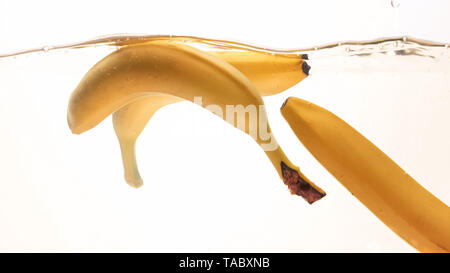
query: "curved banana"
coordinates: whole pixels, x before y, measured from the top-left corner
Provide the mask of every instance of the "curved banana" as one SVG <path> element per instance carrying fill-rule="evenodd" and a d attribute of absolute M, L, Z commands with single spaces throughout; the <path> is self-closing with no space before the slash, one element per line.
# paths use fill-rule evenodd
<path fill-rule="evenodd" d="M 371 211 L 393 231 L 418 250 L 424 252 L 450 252 L 450 208 L 420 185 L 385 154 L 373 144 L 349 125 L 339 118 L 325 109 L 306 101 L 296 98 L 288 98 L 281 109 L 281 112 L 301 142 L 325 168 Z"/>
<path fill-rule="evenodd" d="M 117 111 L 113 113 L 113 123 L 115 131 L 119 141 L 124 169 L 124 176 L 127 183 L 133 187 L 140 187 L 143 183 L 137 166 L 135 148 L 135 144 L 138 137 L 150 119 L 160 108 L 172 103 L 178 102 L 183 100 L 182 98 L 166 95 L 150 95 L 132 102 L 121 108 Z"/>
<path fill-rule="evenodd" d="M 291 57 L 280 55 L 274 55 L 261 52 L 241 51 L 211 51 L 210 53 L 229 63 L 243 73 L 256 87 L 263 96 L 273 95 L 279 93 L 296 84 L 307 77 L 310 67 L 301 57 Z M 139 99 L 130 103 L 113 114 L 113 125 L 120 144 L 125 175 L 125 180 L 134 187 L 139 187 L 143 183 L 137 167 L 135 152 L 135 144 L 140 134 L 148 122 L 157 110 L 166 105 L 181 101 L 180 98 L 168 95 L 155 95 Z"/>
<path fill-rule="evenodd" d="M 292 193 L 302 196 L 311 204 L 325 195 L 323 191 L 307 179 L 288 159 L 277 143 L 267 123 L 267 117 L 264 107 L 264 103 L 257 89 L 241 72 L 226 62 L 212 55 L 192 47 L 175 42 L 163 41 L 156 41 L 147 44 L 124 47 L 108 55 L 88 71 L 70 97 L 68 112 L 68 123 L 73 133 L 81 133 L 94 127 L 109 115 L 130 103 L 152 95 L 168 95 L 187 100 L 194 101 L 196 97 L 200 97 L 205 105 L 212 106 L 217 110 L 228 110 L 228 106 L 235 106 L 250 116 L 256 117 L 257 121 L 245 118 L 243 123 L 234 124 L 234 119 L 230 120 L 228 111 L 226 120 L 253 137 L 258 144 L 262 147 L 281 177 Z M 139 177 L 134 177 L 135 181 L 129 184 L 139 185 Z M 235 118 L 236 111 L 231 112 L 230 117 Z"/>

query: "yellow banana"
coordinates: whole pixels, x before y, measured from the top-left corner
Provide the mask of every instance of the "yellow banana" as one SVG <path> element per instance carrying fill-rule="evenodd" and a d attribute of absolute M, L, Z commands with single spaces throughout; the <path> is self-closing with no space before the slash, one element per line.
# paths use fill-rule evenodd
<path fill-rule="evenodd" d="M 302 59 L 305 56 L 299 56 L 295 55 L 291 56 L 285 55 L 279 55 L 253 51 L 209 51 L 208 53 L 212 54 L 220 58 L 229 63 L 240 71 L 255 85 L 262 96 L 267 96 L 277 94 L 297 84 L 308 76 L 310 68 L 308 64 Z"/>
<path fill-rule="evenodd" d="M 450 252 L 450 208 L 424 188 L 405 172 L 393 161 L 373 144 L 349 125 L 339 118 L 325 109 L 306 101 L 296 98 L 288 98 L 282 107 L 281 112 L 299 139 L 318 161 L 359 200 L 393 231 L 418 250 L 424 252 Z"/>
<path fill-rule="evenodd" d="M 255 111 L 257 123 L 245 118 L 243 123 L 236 125 L 229 118 L 228 111 L 226 120 L 231 122 L 240 129 L 254 137 L 255 141 L 262 147 L 282 179 L 292 192 L 303 197 L 310 203 L 318 200 L 325 195 L 323 191 L 307 179 L 288 159 L 277 143 L 267 124 L 260 121 L 267 121 L 267 117 L 264 107 L 264 103 L 256 87 L 237 69 L 223 60 L 213 55 L 183 44 L 169 41 L 156 41 L 145 44 L 129 46 L 120 49 L 107 56 L 90 69 L 73 92 L 70 98 L 68 110 L 68 123 L 73 133 L 81 133 L 92 128 L 112 113 L 132 102 L 154 95 L 168 95 L 187 100 L 194 101 L 196 97 L 200 97 L 205 105 L 222 109 L 228 110 L 227 106 L 238 106 L 251 116 L 252 108 Z M 137 186 L 143 181 L 138 177 L 130 176 L 131 184 Z M 233 119 L 237 112 L 232 111 L 230 115 Z M 117 127 L 115 131 L 123 131 Z"/>
<path fill-rule="evenodd" d="M 263 96 L 271 95 L 279 93 L 303 80 L 308 74 L 310 67 L 301 57 L 290 57 L 283 55 L 274 55 L 261 52 L 243 51 L 211 51 L 210 53 L 229 63 L 243 73 L 256 87 Z M 120 143 L 126 181 L 131 185 L 135 187 L 142 185 L 142 179 L 139 173 L 136 161 L 135 150 L 135 144 L 137 139 L 144 128 L 155 112 L 164 106 L 181 100 L 180 98 L 168 95 L 153 95 L 132 102 L 118 110 L 113 115 L 113 124 Z"/>
<path fill-rule="evenodd" d="M 169 104 L 183 100 L 182 98 L 166 95 L 150 95 L 130 103 L 113 113 L 113 123 L 116 134 L 118 138 L 121 150 L 125 179 L 128 184 L 133 187 L 140 187 L 143 183 L 143 181 L 138 170 L 135 152 L 135 145 L 137 138 L 145 127 L 145 126 L 156 111 Z"/>

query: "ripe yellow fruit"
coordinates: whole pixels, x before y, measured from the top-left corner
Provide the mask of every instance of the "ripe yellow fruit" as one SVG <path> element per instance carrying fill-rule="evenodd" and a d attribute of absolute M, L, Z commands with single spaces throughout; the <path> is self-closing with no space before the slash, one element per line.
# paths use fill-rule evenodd
<path fill-rule="evenodd" d="M 210 53 L 229 63 L 245 75 L 256 87 L 263 96 L 273 95 L 279 93 L 296 84 L 308 76 L 309 69 L 308 64 L 299 56 L 289 57 L 282 55 L 274 55 L 261 52 L 247 51 L 211 51 Z M 136 141 L 150 119 L 159 109 L 165 106 L 182 100 L 181 98 L 163 94 L 144 97 L 130 103 L 113 113 L 113 123 L 115 131 L 120 143 L 126 181 L 132 185 L 137 186 L 142 185 L 142 179 L 139 173 L 136 160 L 135 149 Z"/>
<path fill-rule="evenodd" d="M 418 183 L 372 143 L 341 119 L 325 109 L 304 100 L 292 97 L 287 99 L 280 111 L 301 142 L 324 167 L 375 215 L 393 231 L 418 250 L 424 252 L 450 252 L 450 208 Z"/>
<path fill-rule="evenodd" d="M 255 85 L 262 96 L 268 96 L 277 94 L 295 85 L 307 77 L 309 73 L 310 67 L 302 58 L 303 56 L 292 55 L 294 56 L 270 54 L 262 52 L 248 51 L 209 51 L 208 53 L 212 54 L 220 58 L 229 63 L 240 71 Z"/>
<path fill-rule="evenodd" d="M 137 138 L 141 133 L 145 126 L 156 111 L 169 104 L 184 100 L 177 97 L 166 95 L 150 95 L 132 102 L 126 105 L 113 113 L 113 121 L 114 129 L 118 138 L 121 150 L 122 158 L 124 169 L 124 176 L 127 183 L 134 187 L 142 186 L 143 182 L 139 172 L 136 160 L 135 146 Z"/>
<path fill-rule="evenodd" d="M 258 109 L 257 116 L 258 121 L 267 120 L 267 116 L 264 108 L 260 108 L 264 103 L 258 90 L 245 75 L 230 64 L 213 55 L 180 43 L 167 41 L 155 41 L 140 45 L 127 46 L 116 51 L 104 58 L 88 71 L 72 94 L 69 102 L 68 113 L 68 123 L 73 133 L 81 133 L 94 127 L 109 115 L 133 102 L 156 95 L 172 96 L 181 99 L 193 101 L 197 97 L 201 97 L 204 105 L 216 105 L 224 109 L 228 105 L 241 106 L 246 109 L 254 107 Z M 262 137 L 260 133 L 262 129 L 259 122 L 255 123 L 246 118 L 244 126 L 239 128 L 248 134 L 252 135 L 257 143 L 262 147 L 282 179 L 288 186 L 292 193 L 300 195 L 310 203 L 318 200 L 325 195 L 323 191 L 307 179 L 288 159 L 276 141 L 268 125 L 266 130 L 269 135 L 268 139 Z M 134 157 L 134 142 L 125 138 L 129 137 L 119 121 L 122 115 L 126 118 L 127 113 L 115 115 L 115 129 L 124 144 L 121 144 L 125 160 L 125 166 L 130 172 L 127 178 L 130 185 L 137 187 L 143 183 L 138 175 L 136 165 L 129 157 Z M 252 129 L 256 129 L 257 135 L 252 134 Z M 136 123 L 142 124 L 144 118 Z"/>

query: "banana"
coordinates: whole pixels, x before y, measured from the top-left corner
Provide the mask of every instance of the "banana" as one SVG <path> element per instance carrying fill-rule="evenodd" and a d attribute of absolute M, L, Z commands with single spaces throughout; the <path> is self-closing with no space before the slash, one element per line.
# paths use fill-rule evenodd
<path fill-rule="evenodd" d="M 279 55 L 253 51 L 209 51 L 208 53 L 212 54 L 220 58 L 229 63 L 241 72 L 255 85 L 262 96 L 268 96 L 277 94 L 295 85 L 307 77 L 311 67 L 303 60 L 304 56 L 299 56 L 295 55 L 291 56 L 287 55 Z"/>
<path fill-rule="evenodd" d="M 307 202 L 312 203 L 323 197 L 325 193 L 305 177 L 288 159 L 278 144 L 269 127 L 263 101 L 258 90 L 240 71 L 220 58 L 197 49 L 180 43 L 167 41 L 156 41 L 145 44 L 129 46 L 120 49 L 105 57 L 90 69 L 70 96 L 67 116 L 69 126 L 73 133 L 78 134 L 94 127 L 112 113 L 131 103 L 150 96 L 171 96 L 181 99 L 193 101 L 197 98 L 201 98 L 207 109 L 217 114 L 217 108 L 229 110 L 228 106 L 236 106 L 242 114 L 252 116 L 253 111 L 257 121 L 245 118 L 243 123 L 238 121 L 236 126 L 234 119 L 236 113 L 239 117 L 238 111 L 227 111 L 227 120 L 235 126 L 253 137 L 265 152 L 280 176 L 293 194 L 301 195 Z M 143 182 L 133 169 L 127 178 L 132 186 L 138 186 Z M 128 158 L 130 149 L 134 144 L 131 140 L 120 146 Z M 124 131 L 120 124 L 115 127 L 116 132 Z M 120 133 L 122 139 L 126 139 L 126 133 Z M 121 115 L 119 112 L 114 119 L 120 119 Z M 210 106 L 215 106 L 213 111 Z"/>
<path fill-rule="evenodd" d="M 421 252 L 450 252 L 450 208 L 418 183 L 385 154 L 367 139 L 345 122 L 325 109 L 306 101 L 293 97 L 287 99 L 282 107 L 281 112 L 301 142 L 326 169 L 373 213 L 393 231 L 411 245 Z"/>
<path fill-rule="evenodd" d="M 298 57 L 291 57 L 280 55 L 274 55 L 261 52 L 243 51 L 211 51 L 210 53 L 229 63 L 243 73 L 256 87 L 263 96 L 273 95 L 281 92 L 296 84 L 307 77 L 310 68 L 308 64 Z M 121 149 L 126 182 L 134 187 L 140 187 L 143 182 L 138 170 L 135 153 L 135 147 L 137 139 L 144 128 L 155 112 L 166 105 L 181 101 L 180 98 L 168 95 L 153 95 L 132 102 L 113 113 L 113 124 Z"/>
<path fill-rule="evenodd" d="M 162 107 L 172 103 L 182 101 L 183 99 L 177 97 L 166 95 L 150 95 L 137 100 L 126 105 L 113 113 L 113 123 L 114 129 L 119 141 L 124 169 L 124 174 L 125 180 L 130 186 L 138 188 L 144 183 L 141 177 L 137 166 L 135 148 L 136 140 L 154 113 Z"/>

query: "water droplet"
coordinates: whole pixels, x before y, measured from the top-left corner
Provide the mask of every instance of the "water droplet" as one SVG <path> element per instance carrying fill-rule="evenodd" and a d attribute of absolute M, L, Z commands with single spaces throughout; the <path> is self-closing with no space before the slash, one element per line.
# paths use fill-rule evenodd
<path fill-rule="evenodd" d="M 318 50 L 318 47 L 314 47 L 314 50 Z"/>
<path fill-rule="evenodd" d="M 350 47 L 346 47 L 345 50 L 345 52 L 349 53 L 350 51 Z"/>
<path fill-rule="evenodd" d="M 276 54 L 275 53 L 271 53 L 272 56 L 276 56 Z"/>
<path fill-rule="evenodd" d="M 449 45 L 447 44 L 445 44 L 445 49 L 448 49 L 449 47 Z"/>
<path fill-rule="evenodd" d="M 343 44 L 340 42 L 339 41 L 338 46 L 341 46 Z"/>
<path fill-rule="evenodd" d="M 398 8 L 400 5 L 400 0 L 391 0 L 391 6 L 394 8 Z"/>
<path fill-rule="evenodd" d="M 46 52 L 50 51 L 49 50 L 49 48 L 50 47 L 47 46 L 43 47 L 43 51 Z"/>
<path fill-rule="evenodd" d="M 403 42 L 406 42 L 407 41 L 407 37 L 405 35 L 403 38 Z"/>

